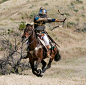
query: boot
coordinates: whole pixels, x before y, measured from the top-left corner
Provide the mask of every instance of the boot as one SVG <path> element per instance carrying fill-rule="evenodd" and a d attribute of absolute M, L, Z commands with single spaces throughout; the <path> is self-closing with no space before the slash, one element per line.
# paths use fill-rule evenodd
<path fill-rule="evenodd" d="M 50 58 L 52 58 L 50 55 L 49 45 L 45 46 L 47 47 L 47 56 Z"/>

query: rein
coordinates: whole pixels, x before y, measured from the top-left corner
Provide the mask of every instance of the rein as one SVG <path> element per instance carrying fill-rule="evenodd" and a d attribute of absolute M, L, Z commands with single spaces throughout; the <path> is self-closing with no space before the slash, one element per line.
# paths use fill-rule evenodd
<path fill-rule="evenodd" d="M 36 37 L 35 38 L 31 43 L 28 44 L 30 45 L 35 41 Z M 29 31 L 34 31 L 34 29 L 33 29 Z M 28 40 L 29 38 L 29 37 L 32 33 L 28 36 Z"/>
<path fill-rule="evenodd" d="M 29 45 L 33 43 L 36 38 L 30 43 L 29 44 Z"/>

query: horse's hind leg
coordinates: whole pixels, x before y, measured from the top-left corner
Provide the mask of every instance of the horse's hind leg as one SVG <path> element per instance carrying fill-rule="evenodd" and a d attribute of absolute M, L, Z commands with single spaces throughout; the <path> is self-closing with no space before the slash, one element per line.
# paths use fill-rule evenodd
<path fill-rule="evenodd" d="M 53 59 L 50 58 L 49 62 L 46 68 L 43 68 L 42 73 L 43 73 L 52 66 L 51 65 Z"/>
<path fill-rule="evenodd" d="M 51 67 L 51 62 L 52 64 L 53 59 L 50 58 L 49 62 L 47 66 L 47 69 Z"/>
<path fill-rule="evenodd" d="M 42 67 L 42 71 L 46 65 L 46 63 L 43 59 L 41 62 L 43 66 Z"/>
<path fill-rule="evenodd" d="M 44 73 L 46 69 L 45 70 L 46 62 L 43 60 L 41 61 L 42 65 L 42 73 Z"/>

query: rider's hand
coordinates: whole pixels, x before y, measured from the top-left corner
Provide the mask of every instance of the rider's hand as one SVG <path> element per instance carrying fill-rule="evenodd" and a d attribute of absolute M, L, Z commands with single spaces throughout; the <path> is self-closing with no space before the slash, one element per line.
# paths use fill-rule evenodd
<path fill-rule="evenodd" d="M 44 21 L 47 21 L 48 19 L 49 18 L 44 18 Z"/>
<path fill-rule="evenodd" d="M 62 21 L 65 22 L 66 18 Z"/>

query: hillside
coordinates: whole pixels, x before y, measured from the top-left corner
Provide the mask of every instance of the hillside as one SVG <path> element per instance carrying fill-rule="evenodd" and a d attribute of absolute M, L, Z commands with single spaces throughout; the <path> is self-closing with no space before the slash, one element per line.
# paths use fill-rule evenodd
<path fill-rule="evenodd" d="M 64 28 L 58 28 L 52 31 L 48 30 L 51 29 L 53 27 L 58 25 L 58 23 L 53 24 L 55 23 L 46 24 L 47 28 L 45 29 L 49 31 L 48 32 L 53 38 L 60 46 L 59 50 L 60 48 L 61 50 L 63 55 L 64 52 L 68 52 L 66 56 L 72 56 L 74 54 L 78 56 L 80 56 L 84 55 L 86 50 L 85 49 L 86 46 L 85 45 L 86 39 L 85 41 L 86 36 L 84 32 L 85 32 L 86 26 L 86 20 L 85 16 L 86 12 L 86 6 L 85 8 L 86 2 L 84 0 L 81 2 L 70 0 L 71 1 L 65 0 L 67 1 L 61 0 L 62 1 L 57 0 L 53 0 L 53 4 L 52 1 L 52 0 L 47 1 L 45 0 L 40 0 L 42 1 L 36 0 L 23 0 L 25 1 L 19 0 L 10 0 L 5 2 L 1 4 L 0 5 L 0 29 L 1 31 L 5 29 L 5 30 L 10 29 L 12 29 L 17 30 L 19 26 L 20 23 L 23 22 L 28 23 L 33 22 L 33 19 L 34 15 L 38 13 L 39 9 L 41 6 L 47 9 L 45 10 L 48 10 L 48 16 L 52 18 L 65 18 L 65 17 L 67 18 Z M 62 14 L 63 12 L 65 15 L 66 16 L 61 16 L 58 12 L 58 10 L 60 10 Z M 69 52 L 66 51 L 69 51 L 70 49 L 70 52 Z M 74 10 L 78 9 L 77 10 L 77 11 Z M 74 53 L 71 53 L 72 52 Z"/>
<path fill-rule="evenodd" d="M 86 65 L 86 25 L 86 1 L 84 0 L 8 0 L 0 4 L 0 33 L 1 33 L 6 30 L 6 31 L 9 29 L 14 30 L 18 32 L 19 24 L 20 26 L 21 22 L 24 22 L 25 24 L 33 22 L 33 19 L 34 15 L 38 13 L 40 7 L 45 7 L 48 13 L 48 17 L 55 18 L 59 19 L 58 18 L 62 19 L 66 17 L 67 19 L 63 28 L 57 28 L 53 30 L 54 31 L 49 30 L 58 25 L 60 25 L 63 23 L 47 23 L 46 25 L 46 29 L 50 36 L 58 43 L 60 47 L 58 47 L 62 58 L 61 59 L 59 62 L 54 62 L 53 60 L 52 67 L 48 70 L 46 71 L 43 78 L 38 78 L 31 73 L 31 69 L 26 70 L 21 73 L 26 74 L 24 75 L 15 75 L 17 74 L 6 75 L 0 76 L 0 85 L 22 85 L 20 84 L 26 85 L 30 84 L 31 85 L 55 85 L 55 84 L 60 85 L 85 85 L 86 83 L 86 71 L 85 73 Z M 0 50 L 0 59 L 2 59 L 3 55 L 3 51 Z M 65 16 L 60 15 L 58 12 L 58 10 L 65 15 Z M 2 47 L 1 42 L 0 44 L 1 49 Z M 2 40 L 2 36 L 0 36 L 0 37 Z M 41 81 L 38 83 L 39 79 Z M 50 83 L 51 79 L 53 81 Z M 11 38 L 11 36 L 9 37 L 6 38 Z M 1 1 L 3 1 L 4 0 L 0 0 Z M 21 34 L 23 33 L 22 31 Z M 25 80 L 26 82 L 23 81 Z M 54 84 L 53 83 L 54 81 Z"/>

